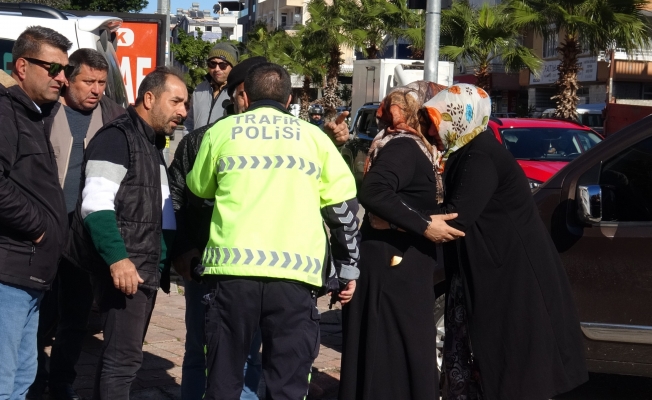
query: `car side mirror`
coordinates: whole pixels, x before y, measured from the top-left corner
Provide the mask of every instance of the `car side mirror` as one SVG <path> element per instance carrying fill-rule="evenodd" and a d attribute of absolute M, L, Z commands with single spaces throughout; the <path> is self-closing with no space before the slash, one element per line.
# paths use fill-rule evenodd
<path fill-rule="evenodd" d="M 578 212 L 580 220 L 586 223 L 592 224 L 601 222 L 602 218 L 602 188 L 598 185 L 588 185 L 586 186 L 579 186 L 577 190 Z"/>
<path fill-rule="evenodd" d="M 370 127 L 369 129 L 368 127 L 366 134 L 371 137 L 375 137 L 376 136 L 378 132 L 378 128 L 374 127 Z"/>

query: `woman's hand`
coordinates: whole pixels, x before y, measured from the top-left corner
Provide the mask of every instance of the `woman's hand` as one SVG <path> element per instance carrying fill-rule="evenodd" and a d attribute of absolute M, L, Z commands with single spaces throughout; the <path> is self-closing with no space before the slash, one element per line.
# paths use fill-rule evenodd
<path fill-rule="evenodd" d="M 430 216 L 431 222 L 424 233 L 425 237 L 435 243 L 441 243 L 457 239 L 457 238 L 465 236 L 464 232 L 458 230 L 448 225 L 445 221 L 454 219 L 459 215 L 456 213 L 449 214 L 439 214 Z"/>
<path fill-rule="evenodd" d="M 339 299 L 342 305 L 344 305 L 351 301 L 352 298 L 356 288 L 356 280 L 352 280 L 347 283 L 347 284 L 343 290 L 339 292 Z"/>

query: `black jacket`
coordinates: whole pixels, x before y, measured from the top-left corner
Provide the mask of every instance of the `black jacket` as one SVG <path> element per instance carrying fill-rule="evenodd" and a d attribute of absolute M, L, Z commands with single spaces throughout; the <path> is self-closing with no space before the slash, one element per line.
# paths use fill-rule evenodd
<path fill-rule="evenodd" d="M 479 367 L 485 400 L 548 399 L 570 390 L 588 379 L 584 357 L 580 325 L 569 282 L 556 249 L 539 215 L 525 175 L 511 154 L 498 142 L 490 131 L 485 131 L 451 156 L 444 169 L 445 208 L 460 215 L 448 223 L 452 226 L 465 232 L 465 237 L 444 245 L 447 278 L 459 272 L 465 287 L 471 342 L 475 359 Z"/>
<path fill-rule="evenodd" d="M 58 181 L 56 159 L 43 121 L 49 114 L 48 107 L 43 107 L 43 114 L 39 111 L 34 103 L 10 76 L 0 70 L 0 165 L 0 282 L 13 284 L 40 290 L 48 289 L 55 276 L 59 257 L 67 240 L 67 227 L 68 223 L 63 193 Z M 36 245 L 32 242 L 45 232 L 42 241 Z"/>
<path fill-rule="evenodd" d="M 213 201 L 199 198 L 186 187 L 186 177 L 192 169 L 204 135 L 215 124 L 210 124 L 193 131 L 185 136 L 179 143 L 174 155 L 174 159 L 170 165 L 169 170 L 170 179 L 169 186 L 175 212 L 177 231 L 171 257 L 177 257 L 194 248 L 202 253 L 209 239 L 210 224 L 213 210 Z"/>
<path fill-rule="evenodd" d="M 162 158 L 161 149 L 164 144 L 151 128 L 143 122 L 131 106 L 125 115 L 119 117 L 102 128 L 96 135 L 97 136 L 110 129 L 117 129 L 124 133 L 128 142 L 130 163 L 126 175 L 121 183 L 114 201 L 118 227 L 124 241 L 129 258 L 134 264 L 140 276 L 145 282 L 139 286 L 150 289 L 158 289 L 161 278 L 159 267 L 161 252 L 162 218 L 162 201 L 160 167 Z M 94 274 L 109 275 L 109 268 L 98 253 L 88 232 L 85 228 L 81 214 L 81 194 L 84 189 L 87 158 L 85 157 L 82 172 L 80 195 L 71 226 L 71 240 L 66 256 L 72 263 Z"/>

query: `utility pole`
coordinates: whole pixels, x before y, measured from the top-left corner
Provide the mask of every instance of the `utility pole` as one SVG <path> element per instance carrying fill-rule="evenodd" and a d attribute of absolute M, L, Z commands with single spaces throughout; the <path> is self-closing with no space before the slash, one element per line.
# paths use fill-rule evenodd
<path fill-rule="evenodd" d="M 426 11 L 426 27 L 424 61 L 425 61 L 424 70 L 424 79 L 427 81 L 431 81 L 437 83 L 438 77 L 438 67 L 439 55 L 440 37 L 441 15 L 441 0 L 427 0 Z"/>
<path fill-rule="evenodd" d="M 170 0 L 158 0 L 157 7 L 157 14 L 161 14 L 165 15 L 165 26 L 163 27 L 165 34 L 166 41 L 165 46 L 165 65 L 168 66 L 171 64 L 170 61 Z"/>

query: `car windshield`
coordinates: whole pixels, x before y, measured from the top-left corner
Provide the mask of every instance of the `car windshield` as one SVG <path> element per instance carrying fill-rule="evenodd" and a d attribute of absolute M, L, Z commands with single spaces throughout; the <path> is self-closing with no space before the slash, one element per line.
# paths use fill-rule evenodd
<path fill-rule="evenodd" d="M 516 159 L 527 160 L 533 160 L 568 161 L 572 160 L 601 141 L 601 137 L 590 131 L 576 129 L 554 128 L 512 128 L 510 129 L 502 129 L 500 132 L 503 138 L 503 143 Z"/>

